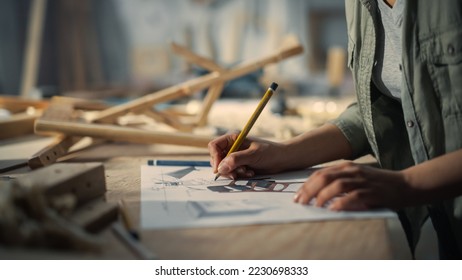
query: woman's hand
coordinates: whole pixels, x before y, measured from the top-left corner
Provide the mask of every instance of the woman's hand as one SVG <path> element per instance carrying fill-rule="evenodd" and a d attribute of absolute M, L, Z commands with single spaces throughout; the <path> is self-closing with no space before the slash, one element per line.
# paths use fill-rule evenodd
<path fill-rule="evenodd" d="M 211 164 L 215 173 L 219 172 L 222 176 L 234 179 L 239 177 L 244 178 L 252 177 L 256 174 L 266 174 L 279 172 L 284 170 L 284 145 L 282 144 L 255 138 L 246 138 L 242 144 L 239 151 L 233 153 L 226 157 L 227 153 L 238 136 L 238 134 L 227 134 L 212 140 L 208 145 L 209 152 L 211 157 Z"/>
<path fill-rule="evenodd" d="M 365 210 L 375 208 L 384 208 L 397 209 L 415 204 L 419 199 L 419 195 L 416 189 L 411 187 L 404 173 L 399 171 L 390 171 L 352 163 L 348 162 L 337 166 L 327 167 L 313 173 L 300 189 L 294 197 L 294 201 L 303 204 L 307 204 L 315 197 L 315 205 L 320 207 L 331 201 L 328 208 L 332 210 Z"/>
<path fill-rule="evenodd" d="M 343 158 L 349 158 L 351 155 L 351 148 L 347 140 L 341 131 L 335 126 L 331 124 L 325 124 L 325 125 L 302 134 L 284 142 L 278 143 L 255 138 L 246 138 L 242 144 L 239 151 L 233 153 L 227 157 L 226 156 L 230 148 L 237 138 L 239 134 L 228 134 L 217 138 L 211 141 L 208 146 L 211 158 L 211 164 L 215 172 L 219 172 L 221 175 L 232 178 L 245 177 L 251 177 L 257 174 L 270 174 L 288 170 L 293 170 L 305 168 L 322 163 Z"/>

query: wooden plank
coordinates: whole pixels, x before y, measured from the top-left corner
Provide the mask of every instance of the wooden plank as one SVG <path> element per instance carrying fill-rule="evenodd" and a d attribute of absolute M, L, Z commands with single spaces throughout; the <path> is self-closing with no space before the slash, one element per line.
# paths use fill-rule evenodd
<path fill-rule="evenodd" d="M 11 114 L 15 114 L 20 113 L 25 111 L 29 108 L 31 107 L 37 109 L 44 109 L 48 107 L 49 103 L 48 101 L 40 101 L 25 99 L 21 99 L 17 97 L 2 96 L 4 97 L 0 97 L 0 108 L 2 108 L 8 110 Z"/>
<path fill-rule="evenodd" d="M 55 141 L 49 145 L 40 150 L 29 158 L 28 163 L 30 168 L 34 169 L 49 165 L 57 161 L 61 157 L 67 154 L 70 148 L 82 139 L 79 137 L 73 137 L 58 135 Z M 74 105 L 77 100 L 74 99 L 54 97 L 51 103 L 43 113 L 41 119 L 57 120 L 56 119 L 63 121 L 74 119 Z"/>
<path fill-rule="evenodd" d="M 20 213 L 16 215 L 10 215 L 5 229 L 12 234 L 2 236 L 2 240 L 13 246 L 22 246 L 31 248 L 37 245 L 52 248 L 64 248 L 94 251 L 99 250 L 102 242 L 99 238 L 83 232 L 84 229 L 89 233 L 99 231 L 106 227 L 117 219 L 118 210 L 115 204 L 108 204 L 101 200 L 106 191 L 104 168 L 101 163 L 60 163 L 28 173 L 16 176 L 14 180 L 9 180 L 2 183 L 2 187 L 19 188 L 18 197 L 9 197 L 15 201 L 11 206 L 10 211 Z M 25 233 L 15 227 L 15 223 L 29 223 L 35 225 L 34 235 Z"/>
<path fill-rule="evenodd" d="M 50 144 L 31 156 L 28 160 L 28 164 L 30 168 L 35 169 L 55 163 L 59 158 L 67 154 L 70 148 L 81 139 L 77 137 L 57 136 L 54 142 Z"/>
<path fill-rule="evenodd" d="M 71 111 L 68 113 L 72 113 L 72 109 L 79 110 L 103 110 L 109 108 L 109 105 L 105 104 L 103 101 L 93 100 L 92 100 L 81 98 L 65 96 L 54 96 L 51 100 L 52 104 L 61 103 L 70 104 L 72 105 Z"/>
<path fill-rule="evenodd" d="M 15 183 L 25 187 L 33 188 L 37 188 L 48 196 L 58 196 L 70 193 L 74 194 L 77 199 L 77 204 L 81 205 L 104 194 L 106 190 L 104 168 L 101 163 L 58 163 L 53 165 L 30 172 L 19 176 L 15 179 Z"/>
<path fill-rule="evenodd" d="M 122 141 L 126 142 L 151 144 L 155 143 L 162 144 L 168 144 L 206 148 L 212 137 L 207 136 L 195 135 L 190 133 L 149 131 L 126 127 L 121 127 L 116 125 L 94 124 L 79 123 L 71 122 L 40 120 L 42 119 L 36 121 L 35 126 L 36 133 L 45 135 L 62 134 L 70 136 L 86 136 L 117 141 Z"/>
<path fill-rule="evenodd" d="M 10 138 L 12 138 L 29 134 L 33 134 L 34 130 L 34 123 L 40 114 L 40 112 L 36 111 L 31 114 L 27 113 L 21 113 L 13 115 L 7 119 L 0 119 L 0 129 L 1 133 L 0 136 L 0 140 Z"/>
<path fill-rule="evenodd" d="M 48 102 L 23 99 L 20 99 L 16 97 L 0 97 L 0 108 L 7 110 L 12 115 L 9 117 L 0 119 L 0 140 L 10 138 L 21 136 L 29 134 L 33 134 L 33 126 L 34 122 L 41 114 L 43 109 L 44 109 L 48 106 Z"/>

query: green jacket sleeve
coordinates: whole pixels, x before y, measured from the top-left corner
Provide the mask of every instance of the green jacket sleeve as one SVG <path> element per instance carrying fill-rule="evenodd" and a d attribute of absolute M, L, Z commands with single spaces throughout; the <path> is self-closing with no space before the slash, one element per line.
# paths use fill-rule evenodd
<path fill-rule="evenodd" d="M 328 122 L 338 127 L 342 132 L 350 144 L 353 152 L 352 159 L 354 159 L 365 155 L 371 153 L 371 149 L 365 132 L 363 126 L 362 120 L 357 103 L 353 103 L 336 119 L 335 119 Z"/>

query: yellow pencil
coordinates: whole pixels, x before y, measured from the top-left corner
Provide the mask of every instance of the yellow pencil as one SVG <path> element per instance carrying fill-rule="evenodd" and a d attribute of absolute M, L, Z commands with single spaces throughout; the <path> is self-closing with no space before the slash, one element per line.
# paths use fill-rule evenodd
<path fill-rule="evenodd" d="M 228 152 L 226 156 L 226 157 L 232 153 L 238 150 L 246 137 L 250 130 L 254 124 L 276 89 L 277 89 L 278 85 L 278 84 L 273 82 L 268 89 L 259 103 L 257 107 L 245 126 L 238 136 L 238 137 Z M 220 176 L 220 173 L 218 173 L 215 178 L 215 182 Z"/>

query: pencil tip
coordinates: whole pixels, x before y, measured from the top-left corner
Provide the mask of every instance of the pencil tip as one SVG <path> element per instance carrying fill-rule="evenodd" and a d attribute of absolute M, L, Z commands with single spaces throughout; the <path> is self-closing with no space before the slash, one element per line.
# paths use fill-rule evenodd
<path fill-rule="evenodd" d="M 215 182 L 220 176 L 220 174 L 217 174 L 214 180 Z"/>

